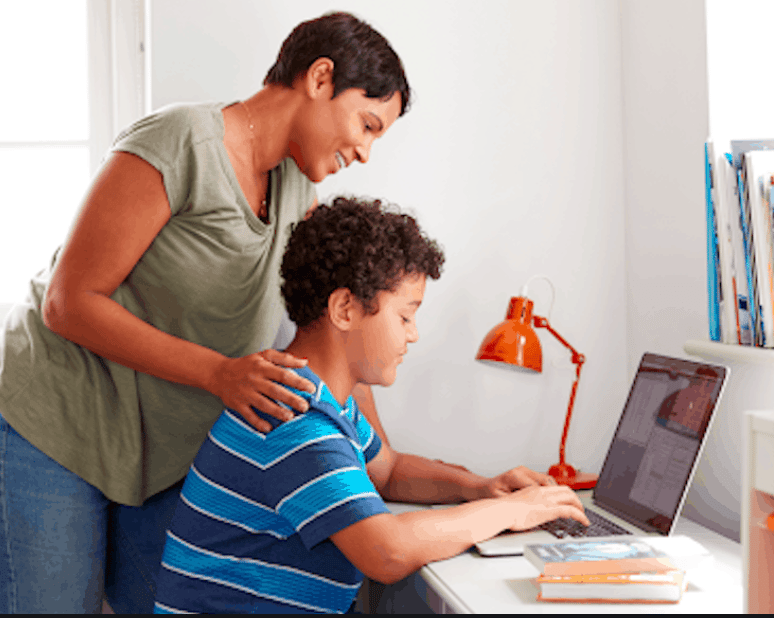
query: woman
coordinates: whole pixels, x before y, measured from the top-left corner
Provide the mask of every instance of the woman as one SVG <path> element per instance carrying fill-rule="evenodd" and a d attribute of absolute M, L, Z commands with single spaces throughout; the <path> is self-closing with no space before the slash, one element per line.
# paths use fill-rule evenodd
<path fill-rule="evenodd" d="M 284 420 L 293 415 L 270 398 L 303 412 L 307 402 L 276 383 L 309 390 L 314 387 L 286 368 L 303 367 L 305 360 L 267 349 L 274 339 L 280 319 L 279 264 L 290 228 L 317 204 L 313 184 L 356 161 L 367 162 L 371 146 L 407 108 L 410 92 L 399 58 L 381 35 L 349 14 L 339 13 L 302 23 L 286 39 L 261 91 L 241 103 L 170 107 L 141 120 L 121 134 L 89 190 L 69 236 L 46 270 L 32 281 L 29 299 L 10 314 L 0 355 L 0 412 L 2 419 L 0 583 L 5 612 L 99 612 L 106 573 L 108 600 L 117 611 L 152 611 L 154 579 L 169 518 L 188 467 L 223 405 L 240 413 L 260 431 L 270 428 L 250 407 Z"/>

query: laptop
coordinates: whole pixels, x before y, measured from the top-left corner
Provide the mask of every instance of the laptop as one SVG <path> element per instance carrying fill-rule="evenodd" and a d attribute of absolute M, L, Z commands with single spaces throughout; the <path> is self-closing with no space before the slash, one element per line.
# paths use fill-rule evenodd
<path fill-rule="evenodd" d="M 591 529 L 580 534 L 607 538 L 619 535 L 669 535 L 674 529 L 693 478 L 729 373 L 728 367 L 645 353 L 641 360 L 592 496 L 591 504 L 586 507 L 586 514 L 592 521 Z M 478 552 L 485 556 L 522 555 L 525 545 L 556 542 L 568 533 L 553 534 L 545 529 L 537 528 L 528 531 L 502 534 L 476 545 Z M 605 529 L 611 523 L 614 527 Z"/>

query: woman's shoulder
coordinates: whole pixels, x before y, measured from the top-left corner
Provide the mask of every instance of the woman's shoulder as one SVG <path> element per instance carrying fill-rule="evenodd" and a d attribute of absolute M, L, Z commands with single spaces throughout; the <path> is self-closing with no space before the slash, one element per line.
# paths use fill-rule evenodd
<path fill-rule="evenodd" d="M 156 145 L 171 146 L 201 142 L 210 139 L 222 140 L 224 127 L 221 110 L 225 104 L 219 103 L 179 103 L 165 106 L 137 120 L 121 132 L 114 142 L 117 149 L 128 143 L 141 141 Z"/>

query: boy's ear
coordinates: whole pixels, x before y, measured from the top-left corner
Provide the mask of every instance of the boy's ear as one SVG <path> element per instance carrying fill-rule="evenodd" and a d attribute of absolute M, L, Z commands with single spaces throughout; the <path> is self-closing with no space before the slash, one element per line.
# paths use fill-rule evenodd
<path fill-rule="evenodd" d="M 348 288 L 340 288 L 332 292 L 328 300 L 328 313 L 331 323 L 338 329 L 342 331 L 350 331 L 354 327 L 356 319 L 362 311 L 359 302 Z"/>

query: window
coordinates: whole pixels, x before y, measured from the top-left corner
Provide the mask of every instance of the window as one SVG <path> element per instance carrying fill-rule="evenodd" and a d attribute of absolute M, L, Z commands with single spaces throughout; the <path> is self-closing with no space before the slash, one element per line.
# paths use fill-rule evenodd
<path fill-rule="evenodd" d="M 43 268 L 55 249 L 62 241 L 89 179 L 88 73 L 86 0 L 27 0 L 23 2 L 5 2 L 0 9 L 0 57 L 4 58 L 1 71 L 4 95 L 0 100 L 0 175 L 2 179 L 2 217 L 0 225 L 0 303 L 9 303 L 21 299 L 26 290 L 26 283 L 36 270 Z"/>
<path fill-rule="evenodd" d="M 144 0 L 28 0 L 0 3 L 0 78 L 4 94 L 0 99 L 0 216 L 0 306 L 24 299 L 30 277 L 47 266 L 56 248 L 63 242 L 92 175 L 117 132 L 145 112 L 144 63 Z"/>

